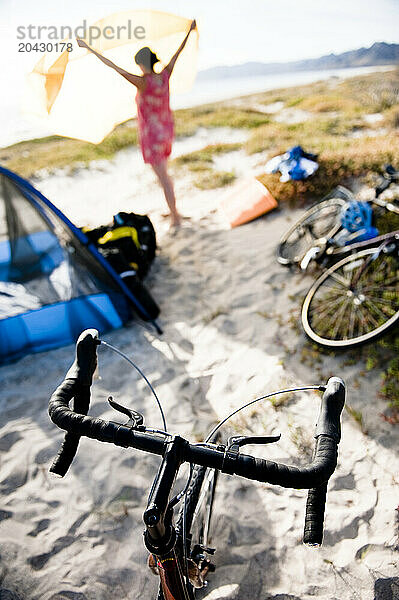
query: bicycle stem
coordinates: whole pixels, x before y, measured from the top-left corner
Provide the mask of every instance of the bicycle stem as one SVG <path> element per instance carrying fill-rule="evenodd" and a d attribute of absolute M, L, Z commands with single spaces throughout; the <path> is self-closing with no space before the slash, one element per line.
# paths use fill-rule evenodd
<path fill-rule="evenodd" d="M 177 435 L 165 441 L 166 450 L 154 481 L 146 509 L 143 515 L 143 520 L 146 526 L 144 534 L 144 541 L 147 549 L 155 558 L 160 578 L 161 587 L 164 599 L 185 600 L 193 600 L 185 581 L 182 566 L 175 550 L 177 535 L 172 521 L 173 509 L 169 504 L 170 495 L 178 472 L 183 460 L 183 449 L 187 444 L 186 440 Z M 173 589 L 173 597 L 169 591 Z"/>
<path fill-rule="evenodd" d="M 146 546 L 149 551 L 158 555 L 162 555 L 167 553 L 174 548 L 176 536 L 172 523 L 172 510 L 168 509 L 171 491 L 175 482 L 178 471 L 183 461 L 183 450 L 187 443 L 184 439 L 179 436 L 175 436 L 165 441 L 165 445 L 166 449 L 152 488 L 146 509 L 143 515 L 143 520 L 146 527 L 144 536 Z"/>

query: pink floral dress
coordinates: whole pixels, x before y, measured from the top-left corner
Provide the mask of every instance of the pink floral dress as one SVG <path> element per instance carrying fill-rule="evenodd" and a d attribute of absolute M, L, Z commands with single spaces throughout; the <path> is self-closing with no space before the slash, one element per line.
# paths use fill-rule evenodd
<path fill-rule="evenodd" d="M 160 75 L 156 74 L 149 74 L 145 76 L 146 80 L 145 88 L 142 91 L 138 90 L 136 96 L 138 124 L 139 140 L 144 160 L 145 163 L 156 164 L 164 160 L 170 155 L 174 136 L 174 125 L 172 113 L 169 104 L 169 74 L 165 69 Z"/>

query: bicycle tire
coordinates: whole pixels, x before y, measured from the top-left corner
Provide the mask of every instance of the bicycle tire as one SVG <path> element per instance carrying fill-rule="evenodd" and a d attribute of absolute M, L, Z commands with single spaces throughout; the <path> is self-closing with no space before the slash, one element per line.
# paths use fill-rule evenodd
<path fill-rule="evenodd" d="M 315 241 L 323 238 L 328 239 L 332 237 L 337 233 L 341 226 L 340 216 L 342 208 L 348 202 L 344 198 L 336 197 L 332 197 L 318 203 L 305 212 L 305 213 L 282 237 L 278 245 L 276 254 L 278 262 L 283 265 L 287 266 L 298 264 L 309 249 L 313 246 Z"/>
<path fill-rule="evenodd" d="M 207 469 L 204 476 L 199 496 L 196 503 L 196 507 L 192 518 L 192 522 L 190 528 L 190 532 L 192 536 L 192 545 L 195 543 L 207 547 L 213 542 L 210 527 L 211 523 L 213 506 L 217 482 L 218 476 L 218 471 L 214 469 Z"/>
<path fill-rule="evenodd" d="M 186 533 L 188 542 L 187 552 L 189 557 L 196 545 L 204 547 L 208 547 L 212 540 L 209 534 L 216 486 L 218 474 L 217 470 L 197 465 L 193 469 L 191 481 L 186 494 Z M 184 506 L 182 506 L 179 512 L 176 522 L 176 528 L 178 535 L 183 533 L 183 520 Z M 189 586 L 190 592 L 193 598 L 197 597 L 203 588 L 196 589 L 190 582 Z"/>
<path fill-rule="evenodd" d="M 376 248 L 369 248 L 346 257 L 325 271 L 314 283 L 308 292 L 303 304 L 301 318 L 304 331 L 308 337 L 319 345 L 331 348 L 347 348 L 357 346 L 375 339 L 384 334 L 399 322 L 399 259 L 393 254 L 378 252 Z M 376 256 L 375 260 L 371 260 L 372 254 Z"/>

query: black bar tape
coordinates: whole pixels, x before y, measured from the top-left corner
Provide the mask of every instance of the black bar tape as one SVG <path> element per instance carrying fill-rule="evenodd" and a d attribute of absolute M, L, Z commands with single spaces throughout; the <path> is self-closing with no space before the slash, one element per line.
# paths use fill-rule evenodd
<path fill-rule="evenodd" d="M 75 379 L 82 384 L 91 386 L 93 375 L 97 366 L 97 347 L 100 343 L 98 337 L 98 331 L 94 329 L 87 329 L 81 333 L 76 343 L 75 358 L 74 362 L 65 377 L 65 379 Z"/>
<path fill-rule="evenodd" d="M 337 450 L 337 446 L 341 438 L 341 433 L 340 418 L 345 402 L 345 386 L 342 380 L 337 377 L 331 377 L 328 382 L 322 399 L 320 412 L 315 432 L 316 442 L 315 457 L 317 454 L 320 439 L 325 436 L 335 441 Z M 305 544 L 316 546 L 321 545 L 323 537 L 324 517 L 327 489 L 327 481 L 324 483 L 309 490 L 306 507 L 304 534 L 303 540 Z"/>
<path fill-rule="evenodd" d="M 303 541 L 305 545 L 318 546 L 322 544 L 323 537 L 324 517 L 326 499 L 327 489 L 327 481 L 321 485 L 315 488 L 309 490 L 307 499 L 305 521 Z"/>
<path fill-rule="evenodd" d="M 74 412 L 83 415 L 87 415 L 90 404 L 90 389 L 94 372 L 96 368 L 97 362 L 98 331 L 94 329 L 87 329 L 81 333 L 76 343 L 75 359 L 66 376 L 64 382 L 52 396 L 49 407 L 55 405 L 59 397 L 62 401 L 62 405 L 68 407 L 70 400 L 74 398 Z M 64 476 L 68 470 L 78 449 L 80 434 L 68 431 L 65 435 L 63 443 L 49 470 L 57 475 Z"/>
<path fill-rule="evenodd" d="M 49 413 L 51 420 L 62 429 L 80 436 L 83 435 L 93 439 L 97 439 L 100 441 L 117 443 L 115 436 L 119 426 L 113 423 L 98 418 L 94 418 L 73 412 L 69 407 L 69 403 L 74 394 L 75 386 L 78 385 L 75 379 L 67 379 L 59 386 L 52 396 L 49 403 Z"/>
<path fill-rule="evenodd" d="M 163 436 L 159 436 L 149 433 L 136 432 L 129 427 L 115 423 L 73 412 L 69 407 L 69 403 L 74 395 L 75 387 L 81 385 L 74 379 L 67 379 L 59 386 L 50 399 L 48 412 L 52 421 L 59 427 L 69 433 L 88 437 L 99 441 L 113 443 L 116 445 L 124 447 L 130 447 L 160 455 L 164 453 L 165 439 Z M 221 458 L 224 456 L 220 453 Z"/>
<path fill-rule="evenodd" d="M 49 470 L 49 471 L 62 477 L 66 474 L 76 454 L 81 436 L 72 432 L 66 432 L 62 445 Z M 90 385 L 80 385 L 75 381 L 72 380 L 71 390 L 74 394 L 74 412 L 85 415 L 88 413 L 90 404 Z"/>
<path fill-rule="evenodd" d="M 303 467 L 299 467 L 289 466 L 246 455 L 240 455 L 237 459 L 234 473 L 243 476 L 247 478 L 282 486 L 300 489 L 316 487 L 327 481 L 335 469 L 337 462 L 337 444 L 335 440 L 327 436 L 321 435 L 317 439 L 315 455 L 311 464 Z"/>
<path fill-rule="evenodd" d="M 315 438 L 317 438 L 321 435 L 329 436 L 339 443 L 341 436 L 340 418 L 345 402 L 345 384 L 339 377 L 331 377 L 327 383 L 322 399 L 320 412 L 316 427 Z"/>

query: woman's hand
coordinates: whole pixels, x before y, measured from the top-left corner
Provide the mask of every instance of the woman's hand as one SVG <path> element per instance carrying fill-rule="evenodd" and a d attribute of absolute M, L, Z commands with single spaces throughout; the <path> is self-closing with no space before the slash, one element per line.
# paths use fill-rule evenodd
<path fill-rule="evenodd" d="M 189 32 L 190 30 L 190 32 L 196 29 L 197 25 L 196 24 L 196 20 L 194 19 L 191 23 L 190 28 Z"/>
<path fill-rule="evenodd" d="M 76 38 L 79 48 L 80 47 L 89 49 L 89 47 L 87 43 L 83 40 L 78 38 Z"/>

